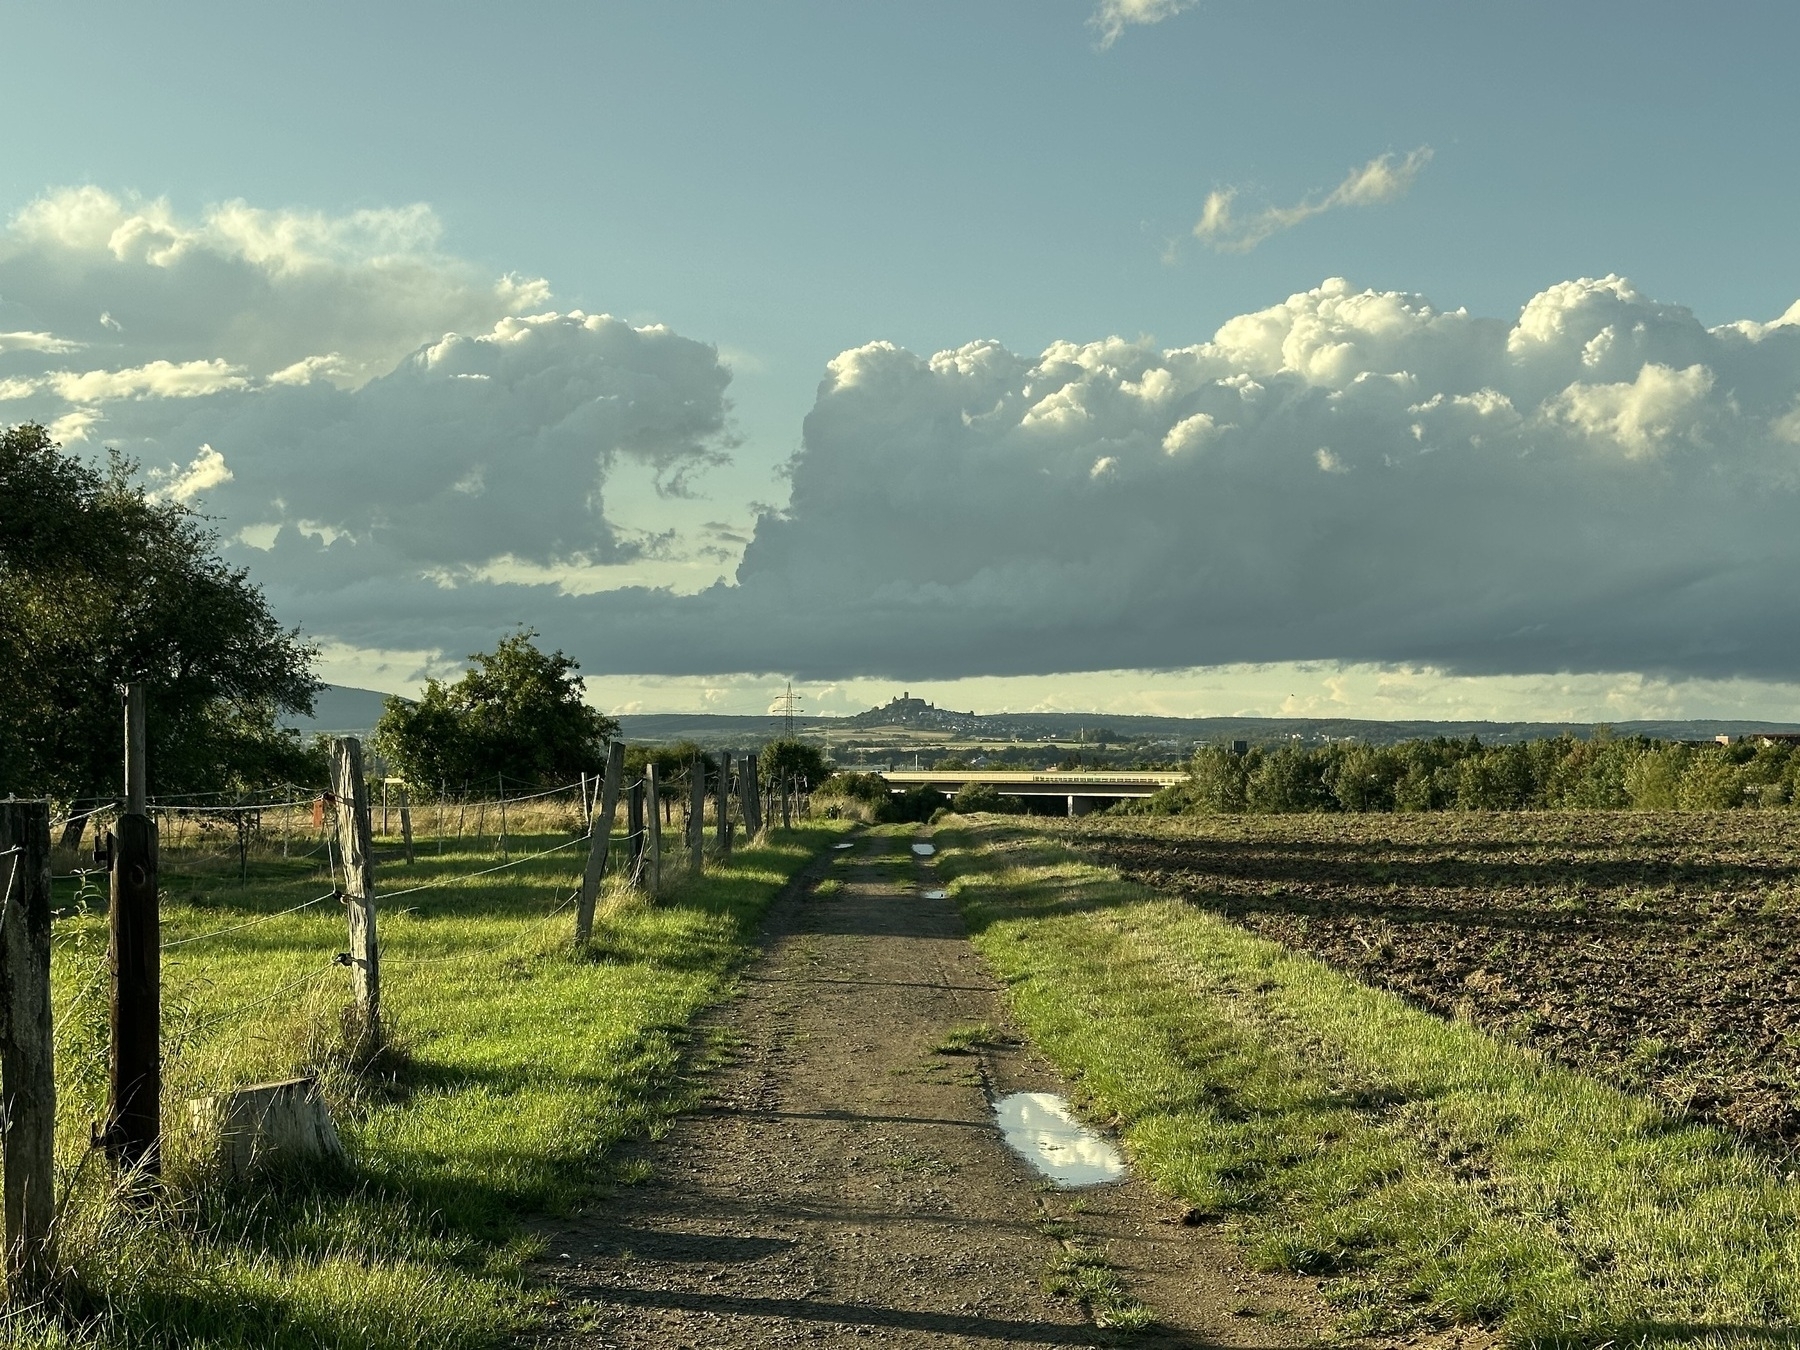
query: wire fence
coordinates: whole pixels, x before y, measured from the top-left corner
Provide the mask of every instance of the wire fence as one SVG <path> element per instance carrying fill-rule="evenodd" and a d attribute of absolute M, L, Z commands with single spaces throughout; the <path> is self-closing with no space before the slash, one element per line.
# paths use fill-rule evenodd
<path fill-rule="evenodd" d="M 480 879 L 523 870 L 553 857 L 574 854 L 569 872 L 540 880 L 556 899 L 524 936 L 510 936 L 498 945 L 531 939 L 578 903 L 605 782 L 601 771 L 547 787 L 499 774 L 491 791 L 419 791 L 397 779 L 370 779 L 365 802 L 378 877 L 374 900 L 378 911 L 400 900 L 433 893 L 449 895 Z M 157 824 L 161 874 L 229 899 L 233 862 L 246 900 L 316 877 L 316 889 L 289 903 L 197 932 L 179 931 L 188 916 L 180 907 L 164 905 L 164 921 L 178 924 L 177 934 L 157 943 L 158 952 L 182 959 L 183 968 L 261 927 L 319 911 L 333 900 L 348 903 L 349 880 L 338 847 L 342 805 L 329 790 L 282 784 L 254 792 L 165 793 L 148 799 L 145 810 Z M 763 814 L 743 797 L 739 781 L 721 782 L 710 764 L 695 819 L 694 765 L 683 765 L 657 778 L 639 773 L 613 785 L 614 817 L 607 824 L 613 871 L 629 886 L 645 884 L 653 838 L 661 849 L 658 859 L 678 863 L 691 854 L 694 837 L 717 839 L 720 802 L 729 829 L 747 828 Z M 64 915 L 101 908 L 107 901 L 110 837 L 125 803 L 116 799 L 86 802 L 53 818 L 53 880 L 75 887 L 60 894 Z M 328 976 L 346 959 L 333 940 L 322 967 L 217 1014 L 226 1021 Z M 414 956 L 398 950 L 383 954 L 383 964 L 409 967 L 444 963 L 492 954 L 488 946 L 441 956 Z M 103 964 L 64 1006 L 57 1033 L 88 1004 L 107 973 Z M 470 863 L 407 883 L 404 872 L 454 860 Z M 560 832 L 568 837 L 543 847 L 541 841 Z M 0 874 L 7 870 L 7 854 L 0 854 Z"/>
<path fill-rule="evenodd" d="M 162 1149 L 165 1123 L 179 1135 L 189 1117 L 171 1106 L 184 1094 L 221 1091 L 297 1070 L 356 1078 L 377 1062 L 384 1042 L 378 975 L 397 970 L 400 987 L 429 1000 L 432 968 L 495 962 L 504 953 L 546 954 L 547 935 L 575 914 L 569 947 L 589 941 L 603 886 L 654 898 L 663 880 L 715 866 L 739 830 L 747 837 L 805 807 L 788 789 L 758 782 L 755 759 L 669 764 L 646 758 L 642 772 L 623 773 L 623 747 L 612 746 L 605 770 L 548 786 L 496 774 L 492 790 L 423 790 L 397 779 L 363 776 L 356 742 L 333 742 L 334 791 L 283 783 L 253 792 L 169 793 L 146 801 L 151 831 L 117 799 L 84 799 L 52 817 L 43 803 L 13 803 L 8 810 L 31 811 L 29 843 L 0 850 L 0 933 L 30 937 L 41 1025 L 30 1033 L 47 1086 L 6 1122 L 10 1187 L 15 1136 L 43 1142 L 27 1189 L 55 1186 L 57 1096 L 49 1074 L 58 1057 L 74 1056 L 78 1103 L 101 1077 L 110 1083 L 104 1128 L 82 1142 L 103 1146 L 123 1186 L 136 1174 L 128 1148 L 146 1140 L 152 1158 Z M 145 1076 L 159 1084 L 148 1130 L 119 1103 Z M 386 951 L 377 944 L 376 914 L 419 916 L 385 928 Z M 15 1035 L 27 1019 L 7 1003 Z M 446 901 L 404 905 L 429 895 Z M 92 917 L 111 906 L 104 926 Z"/>

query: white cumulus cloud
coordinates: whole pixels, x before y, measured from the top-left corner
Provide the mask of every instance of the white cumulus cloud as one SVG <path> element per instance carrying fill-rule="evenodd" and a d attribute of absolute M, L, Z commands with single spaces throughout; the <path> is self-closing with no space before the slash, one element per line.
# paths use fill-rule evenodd
<path fill-rule="evenodd" d="M 184 469 L 173 465 L 164 470 L 152 470 L 149 476 L 157 486 L 153 495 L 165 496 L 184 503 L 189 502 L 208 490 L 232 481 L 234 474 L 220 453 L 209 445 L 203 445 Z"/>
<path fill-rule="evenodd" d="M 1800 432 L 1800 328 L 1772 323 L 1703 327 L 1687 309 L 1647 299 L 1618 277 L 1552 286 L 1509 320 L 1438 307 L 1417 294 L 1359 289 L 1337 279 L 1221 325 L 1210 340 L 1176 348 L 1119 339 L 1055 343 L 1034 357 L 983 341 L 925 358 L 883 342 L 844 352 L 831 363 L 791 467 L 791 502 L 761 518 L 733 581 L 686 598 L 643 590 L 589 596 L 571 619 L 613 639 L 588 669 L 664 673 L 771 669 L 827 681 L 873 675 L 915 680 L 1318 660 L 1429 667 L 1459 675 L 1632 670 L 1673 678 L 1789 679 L 1800 664 Z"/>
<path fill-rule="evenodd" d="M 572 590 L 601 586 L 610 569 L 639 579 L 679 574 L 680 540 L 608 515 L 609 480 L 621 467 L 645 478 L 653 495 L 676 501 L 731 450 L 725 391 L 731 377 L 714 348 L 657 325 L 550 308 L 544 283 L 483 276 L 442 248 L 440 224 L 424 206 L 334 216 L 225 203 L 191 215 L 157 202 L 83 188 L 51 192 L 14 214 L 0 240 L 0 393 L 7 422 L 39 420 L 62 442 L 91 454 L 113 445 L 144 465 L 159 497 L 204 503 L 285 618 L 329 639 L 389 649 L 400 626 L 421 632 L 420 646 L 470 650 L 519 617 L 519 584 L 560 577 Z"/>
<path fill-rule="evenodd" d="M 258 208 L 233 200 L 187 216 L 162 199 L 146 200 L 89 186 L 54 190 L 26 205 L 0 231 L 0 329 L 40 341 L 21 349 L 41 353 L 86 351 L 89 369 L 222 360 L 262 377 L 328 351 L 337 357 L 331 378 L 351 386 L 384 373 L 415 346 L 451 331 L 482 331 L 509 315 L 547 307 L 550 291 L 542 280 L 483 276 L 465 261 L 442 250 L 442 227 L 429 208 L 421 205 L 340 215 Z M 0 375 L 16 349 L 0 342 Z"/>

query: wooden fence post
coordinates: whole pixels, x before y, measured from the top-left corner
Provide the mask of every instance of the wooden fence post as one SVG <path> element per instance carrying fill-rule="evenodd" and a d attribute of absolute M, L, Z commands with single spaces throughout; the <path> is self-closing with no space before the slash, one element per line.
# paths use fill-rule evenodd
<path fill-rule="evenodd" d="M 697 877 L 703 872 L 705 796 L 706 778 L 704 757 L 697 753 L 692 764 L 687 827 L 691 874 Z"/>
<path fill-rule="evenodd" d="M 731 823 L 729 808 L 732 767 L 732 754 L 728 751 L 721 751 L 718 775 L 716 803 L 717 833 L 717 851 L 721 857 L 729 857 L 732 848 Z"/>
<path fill-rule="evenodd" d="M 620 740 L 609 744 L 607 765 L 598 808 L 590 820 L 590 846 L 577 907 L 576 940 L 579 945 L 590 941 L 599 887 L 606 864 L 623 767 L 624 745 Z"/>
<path fill-rule="evenodd" d="M 330 744 L 340 852 L 343 864 L 350 951 L 342 959 L 351 967 L 353 988 L 365 1036 L 371 1049 L 378 1049 L 381 1043 L 379 957 L 370 812 L 360 741 L 355 738 L 333 738 Z"/>
<path fill-rule="evenodd" d="M 507 829 L 506 800 L 504 792 L 504 774 L 497 775 L 499 802 L 500 826 L 498 841 L 504 860 L 509 860 L 509 855 L 507 843 Z"/>
<path fill-rule="evenodd" d="M 125 755 L 126 811 L 118 817 L 112 842 L 109 928 L 111 991 L 108 1113 L 102 1136 L 110 1162 L 123 1173 L 136 1169 L 153 1176 L 159 1169 L 160 1115 L 160 953 L 158 899 L 158 838 L 155 824 L 146 813 L 147 793 L 146 731 L 143 685 L 127 685 L 125 703 Z"/>
<path fill-rule="evenodd" d="M 55 1093 L 50 982 L 51 920 L 50 815 L 47 801 L 0 801 L 0 851 L 18 850 L 0 861 L 0 915 L 0 1106 L 5 1121 L 3 1173 L 4 1184 L 5 1271 L 8 1299 L 20 1306 L 44 1292 L 54 1276 L 54 1144 Z"/>
<path fill-rule="evenodd" d="M 646 764 L 647 834 L 646 846 L 649 863 L 649 889 L 652 895 L 658 894 L 660 887 L 661 859 L 661 810 L 660 787 L 656 765 L 654 759 Z"/>
<path fill-rule="evenodd" d="M 415 862 L 415 852 L 410 811 L 410 797 L 408 785 L 402 783 L 399 788 L 399 814 L 403 839 L 405 862 L 410 865 Z"/>
<path fill-rule="evenodd" d="M 746 757 L 740 772 L 740 808 L 747 839 L 752 840 L 762 835 L 758 798 L 757 775 L 757 756 L 751 755 Z"/>
<path fill-rule="evenodd" d="M 641 879 L 645 863 L 645 783 L 640 779 L 631 783 L 627 796 L 627 822 L 630 859 L 629 873 L 634 886 Z"/>

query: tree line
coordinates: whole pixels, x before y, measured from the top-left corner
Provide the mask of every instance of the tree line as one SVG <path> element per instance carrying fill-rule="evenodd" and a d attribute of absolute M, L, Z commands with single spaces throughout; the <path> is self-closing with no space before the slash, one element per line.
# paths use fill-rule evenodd
<path fill-rule="evenodd" d="M 1217 746 L 1200 749 L 1188 764 L 1189 781 L 1115 810 L 1151 814 L 1623 809 L 1700 810 L 1789 805 L 1800 799 L 1800 746 L 1749 739 L 1732 744 L 1694 744 L 1615 736 L 1602 732 L 1590 740 L 1568 736 L 1488 747 L 1476 737 L 1419 739 L 1392 745 L 1336 743 L 1321 747 L 1285 746 L 1238 753 Z"/>

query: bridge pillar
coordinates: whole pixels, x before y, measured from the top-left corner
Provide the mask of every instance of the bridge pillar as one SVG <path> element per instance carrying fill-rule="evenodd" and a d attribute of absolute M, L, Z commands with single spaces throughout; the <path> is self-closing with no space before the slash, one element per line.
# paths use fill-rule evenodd
<path fill-rule="evenodd" d="M 1083 816 L 1100 809 L 1103 804 L 1102 799 L 1089 796 L 1069 795 L 1067 799 L 1068 807 L 1068 815 L 1072 817 Z"/>

